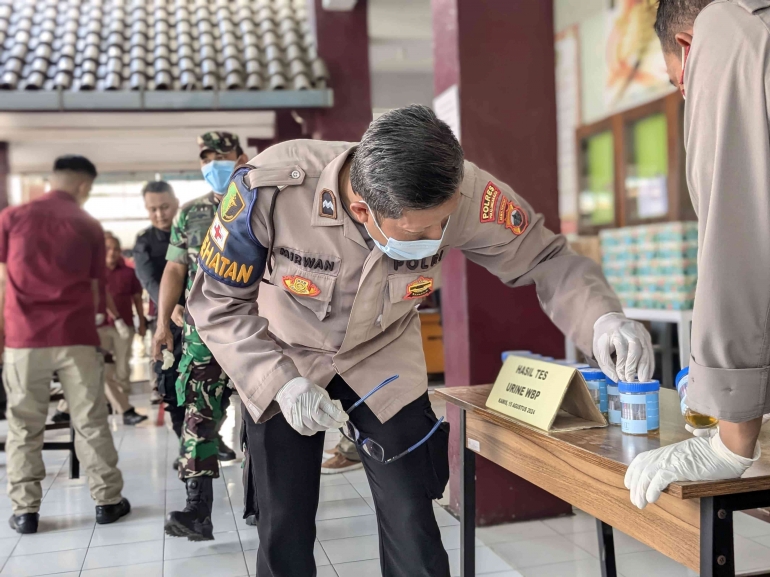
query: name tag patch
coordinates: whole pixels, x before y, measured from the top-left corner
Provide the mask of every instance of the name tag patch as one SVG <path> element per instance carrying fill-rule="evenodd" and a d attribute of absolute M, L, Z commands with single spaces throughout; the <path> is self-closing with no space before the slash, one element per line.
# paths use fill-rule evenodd
<path fill-rule="evenodd" d="M 285 276 L 281 279 L 284 285 L 290 292 L 299 296 L 315 297 L 321 294 L 321 290 L 310 280 L 297 275 L 292 275 L 290 276 Z"/>
<path fill-rule="evenodd" d="M 434 289 L 434 282 L 433 278 L 421 277 L 416 280 L 408 284 L 406 288 L 406 293 L 403 298 L 408 300 L 424 298 L 431 294 Z"/>
<path fill-rule="evenodd" d="M 322 272 L 334 272 L 336 263 L 334 259 L 325 258 L 321 256 L 304 253 L 285 248 L 278 248 L 278 255 L 297 265 L 308 270 L 316 270 Z"/>

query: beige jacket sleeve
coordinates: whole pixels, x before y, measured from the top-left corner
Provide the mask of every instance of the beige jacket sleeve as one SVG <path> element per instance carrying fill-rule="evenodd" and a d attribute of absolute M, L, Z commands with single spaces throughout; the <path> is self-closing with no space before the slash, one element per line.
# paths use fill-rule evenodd
<path fill-rule="evenodd" d="M 768 128 L 768 91 L 770 87 L 770 37 L 768 30 L 770 2 L 718 0 L 702 11 L 695 23 L 694 40 L 686 66 L 685 144 L 687 153 L 687 181 L 699 220 L 698 282 L 694 309 L 688 402 L 694 410 L 738 423 L 770 412 L 770 400 L 767 395 L 770 358 L 770 134 Z"/>
<path fill-rule="evenodd" d="M 267 232 L 259 207 L 266 199 L 255 198 L 259 193 L 242 184 L 242 178 L 250 169 L 246 168 L 236 172 L 233 180 L 238 186 L 238 191 L 229 191 L 221 203 L 217 215 L 201 248 L 199 268 L 187 305 L 199 334 L 221 366 L 234 383 L 247 408 L 255 421 L 262 417 L 280 388 L 290 380 L 300 375 L 294 363 L 268 334 L 268 321 L 260 316 L 256 301 L 267 258 Z M 252 202 L 258 208 L 252 211 Z"/>
<path fill-rule="evenodd" d="M 570 249 L 564 236 L 555 234 L 546 228 L 543 216 L 534 212 L 531 206 L 514 192 L 509 186 L 471 164 L 466 162 L 467 173 L 464 186 L 472 186 L 473 197 L 462 217 L 461 229 L 464 237 L 459 246 L 468 259 L 484 267 L 509 286 L 516 287 L 535 284 L 542 308 L 558 328 L 584 352 L 592 358 L 593 325 L 598 318 L 609 312 L 622 312 L 622 307 L 616 295 L 607 282 L 598 263 L 577 254 Z"/>

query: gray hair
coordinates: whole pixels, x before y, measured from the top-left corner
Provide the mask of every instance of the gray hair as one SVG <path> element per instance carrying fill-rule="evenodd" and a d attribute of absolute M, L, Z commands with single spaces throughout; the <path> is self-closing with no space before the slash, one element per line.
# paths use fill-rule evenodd
<path fill-rule="evenodd" d="M 457 139 L 447 124 L 439 119 L 429 107 L 421 105 L 411 105 L 402 108 L 391 110 L 372 122 L 363 136 L 352 161 L 350 176 L 352 188 L 380 218 L 400 218 L 404 210 L 422 210 L 436 207 L 450 200 L 460 186 L 463 176 L 463 151 Z"/>
<path fill-rule="evenodd" d="M 682 32 L 692 27 L 698 15 L 712 0 L 660 0 L 658 4 L 656 20 L 654 27 L 665 53 L 675 53 L 678 49 L 678 44 L 675 37 L 677 33 Z"/>

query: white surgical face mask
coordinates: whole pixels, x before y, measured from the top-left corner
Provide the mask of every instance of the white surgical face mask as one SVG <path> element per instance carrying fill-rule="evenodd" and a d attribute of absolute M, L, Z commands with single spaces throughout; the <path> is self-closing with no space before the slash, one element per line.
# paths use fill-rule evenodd
<path fill-rule="evenodd" d="M 402 241 L 390 238 L 384 233 L 377 222 L 373 210 L 367 205 L 375 225 L 381 234 L 388 240 L 384 246 L 372 237 L 372 239 L 378 249 L 391 258 L 400 261 L 419 260 L 430 257 L 438 253 L 442 243 L 447 228 L 449 223 L 449 218 L 443 229 L 441 239 L 435 240 L 426 239 L 411 241 Z"/>

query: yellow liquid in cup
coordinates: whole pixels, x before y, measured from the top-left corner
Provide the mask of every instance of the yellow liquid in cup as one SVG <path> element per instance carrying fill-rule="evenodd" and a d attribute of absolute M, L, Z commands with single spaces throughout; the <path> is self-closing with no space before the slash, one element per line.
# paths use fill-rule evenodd
<path fill-rule="evenodd" d="M 713 427 L 717 425 L 719 421 L 718 419 L 710 416 L 701 414 L 691 410 L 688 408 L 684 416 L 686 422 L 695 429 L 703 429 Z"/>

